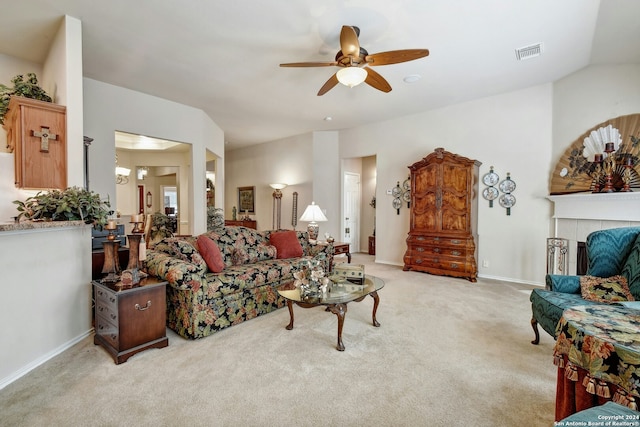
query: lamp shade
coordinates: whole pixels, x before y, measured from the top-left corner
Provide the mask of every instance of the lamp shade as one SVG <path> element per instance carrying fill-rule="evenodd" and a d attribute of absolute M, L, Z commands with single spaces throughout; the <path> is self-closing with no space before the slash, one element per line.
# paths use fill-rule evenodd
<path fill-rule="evenodd" d="M 300 219 L 300 221 L 311 222 L 316 222 L 329 221 L 323 213 L 319 206 L 312 202 L 312 204 L 307 206 Z"/>
<path fill-rule="evenodd" d="M 368 74 L 366 70 L 362 68 L 352 66 L 341 69 L 337 72 L 336 76 L 339 82 L 349 87 L 353 87 L 358 85 L 364 82 Z"/>
<path fill-rule="evenodd" d="M 276 190 L 281 190 L 288 186 L 286 185 L 288 184 L 280 183 L 272 183 L 274 184 L 269 184 L 271 188 L 272 188 Z"/>

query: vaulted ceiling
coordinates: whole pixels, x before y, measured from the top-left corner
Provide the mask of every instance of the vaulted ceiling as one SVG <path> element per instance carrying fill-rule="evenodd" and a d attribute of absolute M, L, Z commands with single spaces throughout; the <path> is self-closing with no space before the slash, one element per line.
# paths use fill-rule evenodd
<path fill-rule="evenodd" d="M 20 0 L 1 6 L 0 53 L 31 61 L 43 62 L 63 14 L 82 20 L 83 42 L 83 73 L 87 77 L 203 109 L 225 132 L 227 150 L 313 131 L 347 128 L 554 81 L 592 64 L 639 64 L 640 56 L 640 0 L 350 0 L 239 0 L 229 1 L 207 0 L 113 0 L 98 2 L 82 0 Z M 340 48 L 339 36 L 342 25 L 354 25 L 360 27 L 360 44 L 371 53 L 400 49 L 429 48 L 430 56 L 406 63 L 374 67 L 394 88 L 386 94 L 365 84 L 352 88 L 339 85 L 321 97 L 315 94 L 338 68 L 332 67 L 304 68 L 280 68 L 279 63 L 310 61 L 331 62 Z M 515 49 L 542 42 L 542 55 L 522 61 L 516 59 Z M 418 75 L 418 81 L 405 84 L 404 77 Z"/>

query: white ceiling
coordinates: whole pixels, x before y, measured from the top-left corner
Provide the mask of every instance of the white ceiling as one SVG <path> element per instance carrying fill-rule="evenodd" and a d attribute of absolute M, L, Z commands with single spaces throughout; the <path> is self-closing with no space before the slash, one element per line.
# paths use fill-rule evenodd
<path fill-rule="evenodd" d="M 347 0 L 231 0 L 118 0 L 98 1 L 76 0 L 21 0 L 0 6 L 0 53 L 36 62 L 43 62 L 62 15 L 67 14 L 83 21 L 83 73 L 87 77 L 203 109 L 224 131 L 228 150 L 312 131 L 348 128 L 557 80 L 590 64 L 640 64 L 640 0 Z M 340 84 L 320 98 L 315 94 L 338 68 L 280 68 L 280 62 L 332 61 L 338 49 L 341 25 L 355 25 L 361 28 L 360 44 L 371 53 L 400 49 L 429 48 L 430 56 L 406 63 L 374 67 L 394 88 L 388 94 L 363 85 L 350 89 Z M 517 62 L 514 49 L 540 42 L 544 43 L 542 56 Z M 417 83 L 405 84 L 402 78 L 413 73 L 423 76 Z"/>

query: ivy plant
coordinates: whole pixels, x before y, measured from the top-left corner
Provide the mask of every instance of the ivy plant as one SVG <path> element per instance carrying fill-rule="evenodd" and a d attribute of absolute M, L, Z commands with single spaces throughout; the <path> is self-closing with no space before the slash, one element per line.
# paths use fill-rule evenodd
<path fill-rule="evenodd" d="M 113 212 L 110 208 L 110 201 L 102 199 L 100 195 L 91 191 L 77 187 L 70 187 L 64 190 L 52 190 L 45 192 L 40 192 L 24 201 L 14 200 L 19 212 L 18 219 L 24 218 L 32 220 L 69 221 L 80 220 L 95 227 L 100 230 L 106 225 L 109 217 Z"/>
<path fill-rule="evenodd" d="M 0 124 L 4 124 L 4 119 L 8 109 L 10 98 L 13 96 L 19 96 L 49 102 L 53 102 L 51 97 L 38 85 L 38 81 L 35 73 L 27 73 L 25 79 L 24 75 L 17 75 L 10 81 L 13 83 L 13 87 L 9 87 L 0 83 Z"/>

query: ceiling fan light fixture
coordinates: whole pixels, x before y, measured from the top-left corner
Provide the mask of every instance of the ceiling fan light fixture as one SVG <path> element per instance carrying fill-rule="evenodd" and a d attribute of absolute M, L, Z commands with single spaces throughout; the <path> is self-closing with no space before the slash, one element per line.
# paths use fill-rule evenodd
<path fill-rule="evenodd" d="M 349 87 L 353 87 L 358 85 L 364 82 L 368 74 L 366 70 L 362 68 L 358 67 L 347 67 L 343 68 L 337 72 L 336 76 L 339 82 L 344 85 Z"/>

